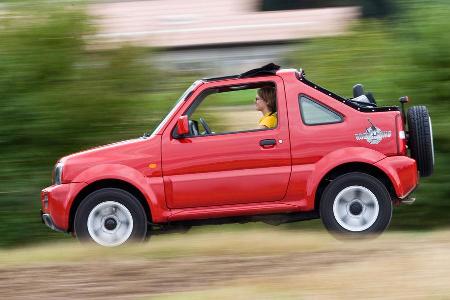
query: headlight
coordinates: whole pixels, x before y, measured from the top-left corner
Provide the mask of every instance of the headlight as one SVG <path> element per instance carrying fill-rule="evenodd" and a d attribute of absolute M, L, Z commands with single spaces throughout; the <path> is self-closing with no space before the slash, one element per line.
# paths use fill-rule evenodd
<path fill-rule="evenodd" d="M 54 184 L 58 185 L 61 184 L 62 180 L 63 163 L 57 163 L 55 167 L 54 174 Z"/>

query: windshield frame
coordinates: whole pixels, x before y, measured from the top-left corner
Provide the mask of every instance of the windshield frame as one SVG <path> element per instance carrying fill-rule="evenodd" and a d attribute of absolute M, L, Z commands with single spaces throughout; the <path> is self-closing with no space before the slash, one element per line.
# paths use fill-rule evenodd
<path fill-rule="evenodd" d="M 202 84 L 205 82 L 202 80 L 198 80 L 191 84 L 191 85 L 180 97 L 166 116 L 153 131 L 149 134 L 145 134 L 144 137 L 151 137 L 155 135 L 161 134 L 160 132 L 161 130 L 168 122 L 176 112 L 184 101 Z"/>

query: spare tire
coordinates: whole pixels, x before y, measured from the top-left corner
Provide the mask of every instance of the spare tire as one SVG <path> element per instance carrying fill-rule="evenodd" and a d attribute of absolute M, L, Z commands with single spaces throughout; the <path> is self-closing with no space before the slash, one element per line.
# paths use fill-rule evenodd
<path fill-rule="evenodd" d="M 434 166 L 434 152 L 432 128 L 431 120 L 427 108 L 424 106 L 413 106 L 408 109 L 407 120 L 409 133 L 408 144 L 412 158 L 416 160 L 417 166 L 421 176 L 424 177 L 430 176 L 433 172 Z"/>

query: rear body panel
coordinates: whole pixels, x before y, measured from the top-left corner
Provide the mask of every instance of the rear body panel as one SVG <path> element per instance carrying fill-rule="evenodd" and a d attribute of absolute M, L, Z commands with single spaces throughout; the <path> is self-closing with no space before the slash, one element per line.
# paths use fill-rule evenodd
<path fill-rule="evenodd" d="M 286 86 L 286 95 L 290 125 L 290 133 L 292 160 L 292 172 L 290 184 L 286 200 L 292 200 L 296 198 L 300 201 L 300 206 L 305 210 L 314 210 L 316 190 L 319 184 L 326 174 L 334 168 L 347 163 L 358 162 L 372 165 L 389 156 L 397 155 L 398 150 L 395 118 L 401 113 L 397 110 L 377 112 L 360 111 L 339 101 L 315 88 L 301 82 L 296 75 L 290 72 L 282 76 Z M 299 98 L 303 95 L 338 113 L 342 116 L 343 121 L 339 123 L 318 125 L 306 125 L 302 119 Z M 367 130 L 374 125 L 383 132 L 389 132 L 377 144 L 370 144 L 378 141 L 367 136 Z"/>

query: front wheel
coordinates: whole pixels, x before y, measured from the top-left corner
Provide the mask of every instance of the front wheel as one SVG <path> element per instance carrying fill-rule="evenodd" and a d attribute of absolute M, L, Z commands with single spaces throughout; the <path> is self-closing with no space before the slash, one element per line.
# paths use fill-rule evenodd
<path fill-rule="evenodd" d="M 123 190 L 112 188 L 105 188 L 96 191 L 87 196 L 82 202 L 77 210 L 74 221 L 74 231 L 76 236 L 83 242 L 94 242 L 102 246 L 113 247 L 135 241 L 139 242 L 145 239 L 147 231 L 147 222 L 146 215 L 142 206 L 138 200 L 131 194 Z"/>
<path fill-rule="evenodd" d="M 327 186 L 322 195 L 320 205 L 320 212 L 322 221 L 325 227 L 331 232 L 351 235 L 372 234 L 382 233 L 389 225 L 392 215 L 392 202 L 389 193 L 384 185 L 381 181 L 374 177 L 365 173 L 353 172 L 339 177 L 334 180 Z"/>

